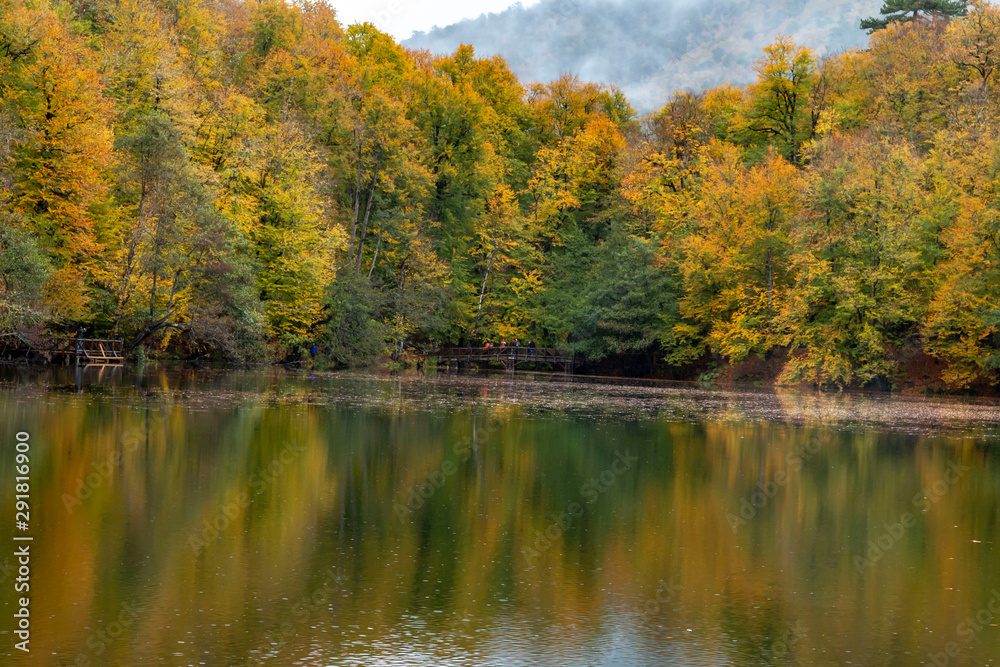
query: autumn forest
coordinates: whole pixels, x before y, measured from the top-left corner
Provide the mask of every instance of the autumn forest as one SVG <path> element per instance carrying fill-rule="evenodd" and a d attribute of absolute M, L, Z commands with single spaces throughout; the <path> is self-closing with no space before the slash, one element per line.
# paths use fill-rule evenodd
<path fill-rule="evenodd" d="M 316 343 L 331 366 L 361 365 L 390 354 L 403 359 L 432 355 L 442 346 L 521 338 L 604 362 L 640 357 L 662 372 L 697 372 L 758 361 L 774 369 L 778 383 L 896 387 L 919 366 L 944 390 L 993 386 L 1000 366 L 1000 74 L 1000 8 L 972 1 L 966 15 L 950 19 L 932 14 L 874 29 L 867 49 L 822 58 L 789 38 L 777 36 L 755 63 L 755 84 L 672 94 L 655 113 L 641 117 L 618 89 L 565 76 L 548 83 L 521 83 L 500 58 L 479 58 L 471 45 L 445 56 L 407 50 L 369 24 L 344 27 L 325 3 L 276 0 L 0 0 L 0 333 L 29 332 L 70 335 L 82 325 L 95 336 L 123 339 L 129 352 L 241 362 L 296 360 Z"/>

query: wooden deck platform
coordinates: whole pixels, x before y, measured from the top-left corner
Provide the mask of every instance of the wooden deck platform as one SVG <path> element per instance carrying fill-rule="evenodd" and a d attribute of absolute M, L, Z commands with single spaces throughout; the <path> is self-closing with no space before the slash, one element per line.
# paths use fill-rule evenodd
<path fill-rule="evenodd" d="M 453 364 L 459 366 L 463 364 L 484 364 L 499 363 L 508 371 L 515 371 L 518 366 L 532 364 L 548 364 L 568 374 L 572 374 L 574 367 L 574 359 L 572 355 L 555 349 L 547 348 L 538 348 L 530 349 L 522 346 L 517 348 L 511 347 L 502 348 L 462 347 L 451 347 L 442 349 L 439 358 L 442 363 Z"/>
<path fill-rule="evenodd" d="M 33 338 L 18 334 L 7 334 L 0 337 L 0 360 L 13 361 L 39 361 L 45 363 L 65 365 L 124 365 L 123 341 L 106 339 L 59 338 L 43 337 Z"/>

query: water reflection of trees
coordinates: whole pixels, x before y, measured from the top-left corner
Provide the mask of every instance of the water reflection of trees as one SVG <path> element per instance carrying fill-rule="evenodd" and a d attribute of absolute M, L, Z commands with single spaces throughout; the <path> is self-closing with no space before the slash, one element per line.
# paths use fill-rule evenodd
<path fill-rule="evenodd" d="M 352 400 L 333 400 L 307 379 L 246 375 L 245 381 L 220 375 L 212 393 L 198 379 L 154 378 L 138 388 L 126 383 L 104 393 L 41 393 L 32 402 L 0 399 L 3 423 L 27 424 L 44 444 L 36 467 L 40 537 L 48 545 L 34 563 L 41 589 L 35 600 L 40 654 L 72 657 L 101 619 L 115 618 L 122 602 L 138 601 L 142 614 L 131 632 L 145 641 L 117 642 L 108 648 L 119 660 L 144 660 L 187 642 L 183 651 L 249 655 L 255 650 L 303 656 L 316 644 L 333 657 L 422 645 L 440 658 L 485 650 L 479 629 L 529 641 L 532 630 L 544 638 L 534 651 L 578 650 L 626 629 L 654 661 L 688 628 L 730 660 L 757 665 L 789 622 L 809 629 L 784 659 L 824 651 L 835 663 L 849 649 L 858 660 L 938 649 L 927 637 L 945 637 L 1000 584 L 988 550 L 971 540 L 997 535 L 997 465 L 980 438 L 918 436 L 763 421 L 682 422 L 667 418 L 624 421 L 553 410 L 537 415 L 522 391 L 514 401 L 463 391 L 436 401 L 418 400 L 401 383 L 353 380 L 338 389 Z M 972 468 L 967 480 L 953 486 L 873 568 L 859 574 L 852 559 L 905 511 L 914 511 L 914 494 L 934 484 L 955 460 Z M 332 570 L 347 583 L 282 637 L 283 646 L 269 646 L 282 622 L 303 615 L 297 605 L 321 586 Z M 618 451 L 638 454 L 640 461 L 589 504 L 580 490 L 586 482 L 613 467 Z M 784 471 L 786 480 L 747 523 L 734 530 L 725 517 Z M 71 514 L 62 501 L 99 463 L 111 460 L 115 469 Z M 585 508 L 536 559 L 526 559 L 526 551 L 574 501 Z M 189 542 L 243 493 L 253 500 L 198 551 Z M 450 462 L 456 467 L 403 521 L 393 508 Z M 678 594 L 649 612 L 644 604 L 664 581 L 676 582 Z M 275 474 L 262 477 L 291 445 L 301 449 Z M 974 650 L 988 656 L 992 639 L 981 638 Z M 821 444 L 807 461 L 799 453 L 812 442 Z M 455 640 L 449 648 L 432 644 L 443 633 Z"/>

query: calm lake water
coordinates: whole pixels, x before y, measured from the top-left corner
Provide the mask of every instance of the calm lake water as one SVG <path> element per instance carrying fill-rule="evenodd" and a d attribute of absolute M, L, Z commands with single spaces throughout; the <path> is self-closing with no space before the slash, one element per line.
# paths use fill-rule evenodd
<path fill-rule="evenodd" d="M 278 371 L 95 371 L 6 369 L 0 372 L 0 582 L 0 663 L 7 665 L 918 665 L 980 665 L 1000 662 L 1000 406 L 984 401 L 780 392 L 726 392 L 561 382 L 545 376 L 386 376 Z M 16 649 L 17 561 L 12 536 L 30 534 L 30 656 Z M 30 528 L 15 529 L 15 444 L 18 431 L 30 434 Z"/>

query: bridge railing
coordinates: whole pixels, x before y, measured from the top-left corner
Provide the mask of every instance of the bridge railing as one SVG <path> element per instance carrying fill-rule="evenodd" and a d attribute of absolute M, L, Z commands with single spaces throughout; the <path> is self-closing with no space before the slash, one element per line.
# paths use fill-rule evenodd
<path fill-rule="evenodd" d="M 440 356 L 472 360 L 494 360 L 511 359 L 523 361 L 562 362 L 573 359 L 571 355 L 553 348 L 530 348 L 523 346 L 491 347 L 490 348 L 480 347 L 455 347 L 442 349 Z"/>
<path fill-rule="evenodd" d="M 120 353 L 123 351 L 123 340 L 77 338 L 73 337 L 56 339 L 57 343 L 57 349 L 62 350 L 71 350 L 80 349 L 88 351 L 114 351 Z"/>
<path fill-rule="evenodd" d="M 40 357 L 50 363 L 62 363 L 73 362 L 77 363 L 120 364 L 124 362 L 124 345 L 122 340 L 78 338 L 74 337 L 42 337 L 31 339 L 18 335 L 6 336 L 0 336 L 0 357 L 7 359 Z"/>
<path fill-rule="evenodd" d="M 78 338 L 74 337 L 57 339 L 55 348 L 53 352 L 78 358 L 78 362 L 82 360 L 87 362 L 102 363 L 121 363 L 124 359 L 123 340 Z"/>

